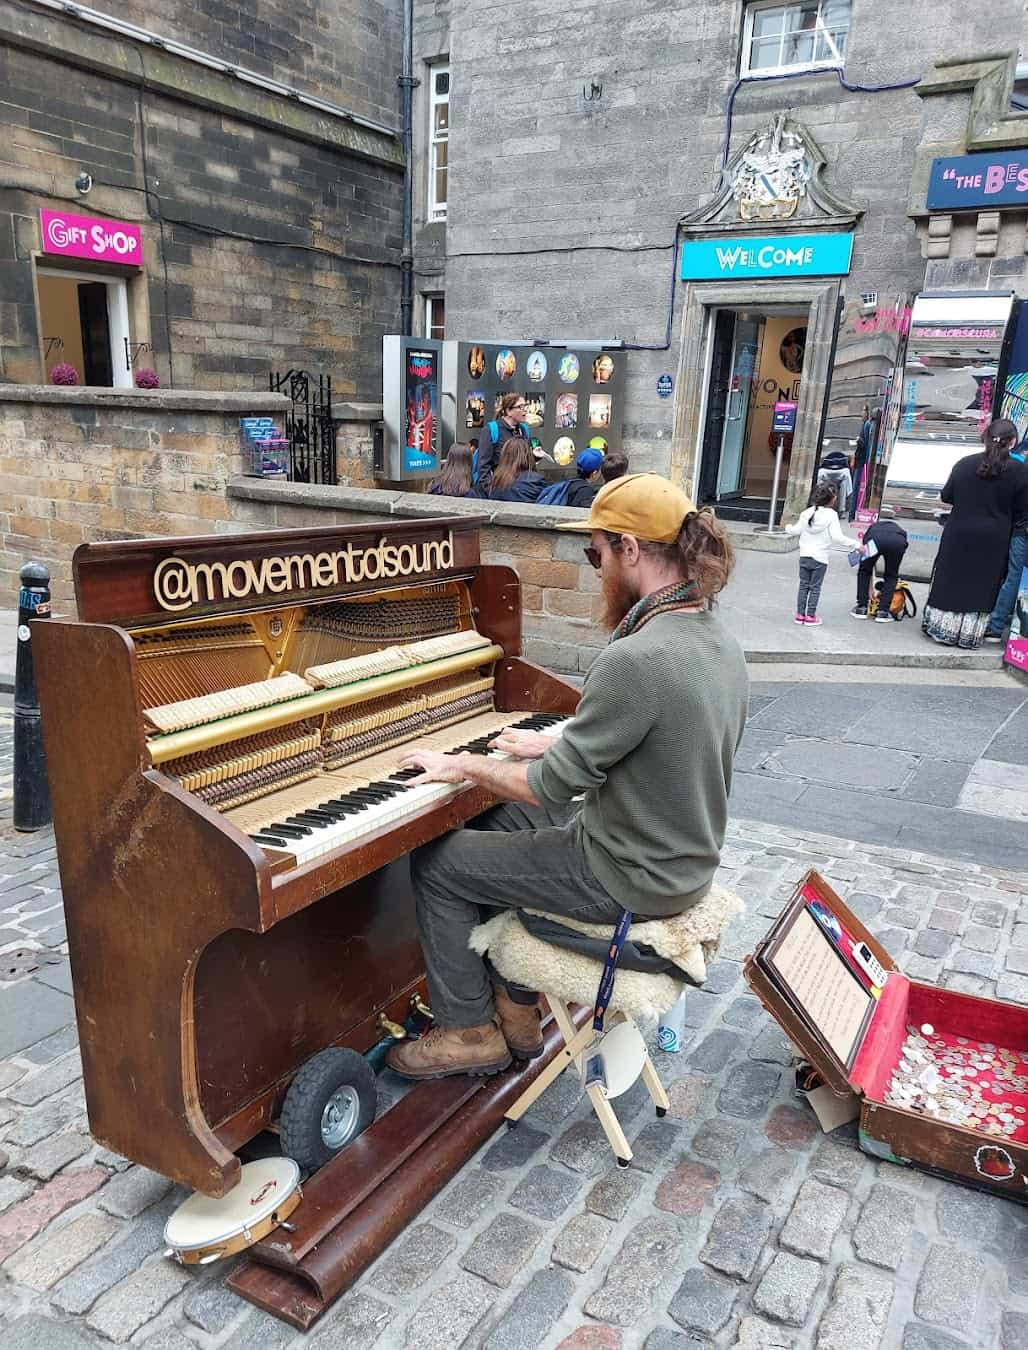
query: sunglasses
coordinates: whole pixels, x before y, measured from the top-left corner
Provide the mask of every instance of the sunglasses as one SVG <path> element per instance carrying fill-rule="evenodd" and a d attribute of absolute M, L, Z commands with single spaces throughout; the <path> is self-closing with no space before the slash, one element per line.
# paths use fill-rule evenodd
<path fill-rule="evenodd" d="M 587 560 L 594 569 L 598 571 L 602 566 L 602 556 L 597 548 L 590 546 L 586 546 L 583 550 Z M 611 550 L 616 551 L 620 548 L 622 540 L 620 534 L 613 534 L 608 532 L 607 536 Z"/>

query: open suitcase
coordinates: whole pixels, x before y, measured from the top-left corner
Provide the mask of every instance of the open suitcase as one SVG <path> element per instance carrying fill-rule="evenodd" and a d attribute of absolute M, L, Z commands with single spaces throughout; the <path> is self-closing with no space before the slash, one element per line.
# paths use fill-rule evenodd
<path fill-rule="evenodd" d="M 874 1157 L 917 1167 L 952 1180 L 1028 1204 L 1028 1008 L 910 980 L 821 877 L 813 871 L 804 878 L 778 920 L 745 963 L 745 978 L 797 1049 L 840 1097 L 855 1092 L 860 1099 L 859 1136 L 861 1148 Z"/>

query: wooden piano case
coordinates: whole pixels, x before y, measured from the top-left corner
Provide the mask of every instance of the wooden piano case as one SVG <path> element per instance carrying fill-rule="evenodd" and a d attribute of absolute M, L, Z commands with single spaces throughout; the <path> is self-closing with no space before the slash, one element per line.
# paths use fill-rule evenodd
<path fill-rule="evenodd" d="M 220 537 L 146 540 L 82 546 L 74 559 L 79 622 L 55 619 L 35 627 L 34 642 L 90 1127 L 99 1142 L 195 1190 L 222 1196 L 238 1182 L 238 1149 L 275 1122 L 290 1079 L 311 1055 L 334 1045 L 364 1053 L 383 1037 L 382 1017 L 404 1023 L 413 994 L 426 994 L 408 867 L 409 852 L 493 805 L 486 793 L 472 788 L 310 862 L 278 858 L 159 766 L 146 730 L 141 653 L 155 626 L 202 635 L 205 622 L 250 624 L 266 647 L 274 676 L 292 623 L 310 606 L 417 590 L 433 596 L 459 590 L 464 622 L 494 644 L 494 708 L 571 714 L 579 690 L 521 657 L 520 582 L 511 568 L 480 563 L 477 519 L 462 517 Z M 327 1232 L 333 1204 L 348 1212 L 387 1188 L 389 1214 L 358 1209 L 360 1248 L 337 1242 L 335 1278 L 321 1272 L 321 1289 L 334 1298 L 503 1118 L 488 1102 L 525 1076 L 510 1070 L 502 1081 L 466 1080 L 460 1092 L 425 1083 L 413 1087 L 399 1116 L 387 1112 L 360 1141 L 361 1185 L 323 1185 L 316 1223 L 298 1210 L 293 1222 Z M 301 551 L 311 583 L 324 579 L 318 559 L 344 558 L 346 550 L 382 548 L 387 536 L 394 551 L 448 540 L 448 564 L 391 587 L 377 581 L 287 591 L 280 583 Z M 220 566 L 228 578 L 268 577 L 276 583 L 262 600 L 218 596 L 171 614 L 160 608 L 156 578 L 173 563 L 178 575 L 207 576 Z M 318 1316 L 326 1301 L 289 1298 L 286 1309 L 252 1288 L 245 1295 L 303 1326 Z M 396 1175 L 415 1148 L 432 1165 L 430 1181 L 410 1167 L 408 1186 Z M 214 670 L 224 651 L 202 657 Z"/>
<path fill-rule="evenodd" d="M 859 1139 L 862 1150 L 878 1159 L 914 1166 L 953 1181 L 1028 1204 L 1028 1007 L 965 994 L 908 979 L 853 913 L 818 874 L 811 871 L 745 966 L 745 976 L 766 1009 L 838 1096 L 855 1093 L 860 1097 Z M 866 943 L 888 975 L 879 993 L 850 955 L 853 943 Z"/>

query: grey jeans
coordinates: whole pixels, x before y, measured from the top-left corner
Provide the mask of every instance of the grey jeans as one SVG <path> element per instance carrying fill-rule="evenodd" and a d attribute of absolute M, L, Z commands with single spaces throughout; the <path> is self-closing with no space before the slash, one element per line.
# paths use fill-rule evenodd
<path fill-rule="evenodd" d="M 489 811 L 465 827 L 415 851 L 411 863 L 419 931 L 427 968 L 430 1002 L 439 1026 L 464 1028 L 483 1024 L 494 1015 L 490 967 L 467 944 L 472 929 L 499 908 L 531 908 L 592 923 L 615 924 L 623 907 L 594 878 L 581 848 L 576 807 L 549 808 L 508 802 Z"/>
<path fill-rule="evenodd" d="M 797 602 L 797 614 L 807 617 L 815 617 L 823 581 L 827 570 L 827 564 L 806 556 L 799 556 L 799 586 Z"/>

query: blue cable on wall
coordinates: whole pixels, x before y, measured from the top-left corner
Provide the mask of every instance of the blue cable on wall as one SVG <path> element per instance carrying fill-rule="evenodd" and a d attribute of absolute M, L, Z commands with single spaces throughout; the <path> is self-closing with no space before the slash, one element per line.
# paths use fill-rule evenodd
<path fill-rule="evenodd" d="M 862 85 L 851 82 L 846 79 L 841 69 L 833 68 L 822 71 L 791 71 L 768 75 L 741 76 L 734 84 L 727 102 L 721 164 L 721 172 L 726 168 L 729 159 L 734 101 L 743 84 L 809 77 L 823 74 L 833 73 L 847 91 L 873 94 L 910 88 L 920 83 L 920 77 L 905 81 L 876 85 Z M 672 339 L 674 306 L 677 281 L 677 251 L 679 220 L 675 227 L 672 249 L 672 273 L 665 339 L 663 343 L 623 343 L 623 350 L 648 351 L 665 351 L 670 349 Z"/>
<path fill-rule="evenodd" d="M 843 88 L 850 92 L 877 93 L 911 88 L 920 82 L 921 77 L 905 81 L 878 85 L 862 85 L 848 82 L 840 68 L 832 68 L 821 71 L 788 71 L 764 76 L 754 75 L 741 76 L 735 83 L 729 95 L 726 111 L 726 122 L 722 156 L 722 169 L 727 166 L 729 156 L 734 102 L 739 89 L 746 83 L 769 82 L 788 79 L 807 78 L 823 74 L 834 74 Z"/>

